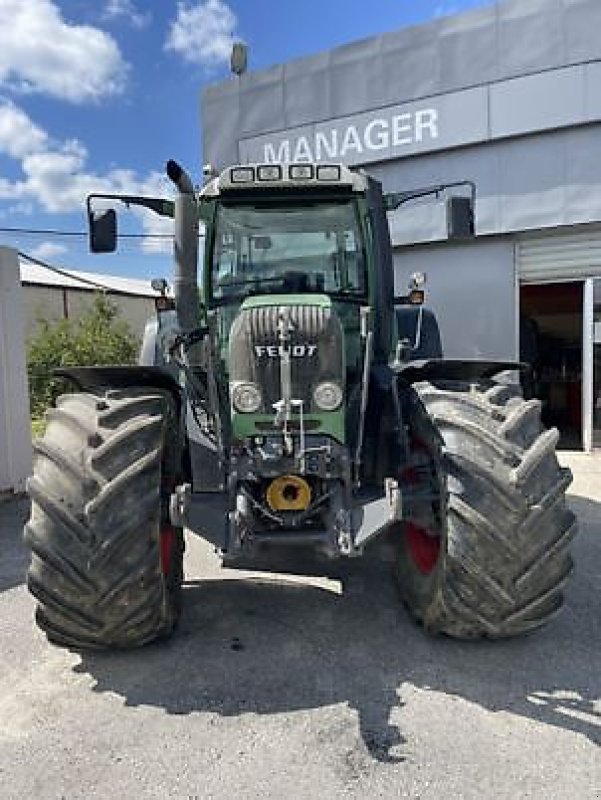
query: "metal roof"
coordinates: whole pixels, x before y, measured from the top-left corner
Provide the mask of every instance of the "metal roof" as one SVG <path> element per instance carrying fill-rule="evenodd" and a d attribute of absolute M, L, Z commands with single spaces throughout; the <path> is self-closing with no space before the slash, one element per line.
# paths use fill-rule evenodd
<path fill-rule="evenodd" d="M 89 291 L 106 290 L 111 293 L 145 297 L 156 297 L 158 293 L 152 289 L 150 280 L 134 279 L 103 274 L 61 269 L 60 273 L 46 267 L 21 260 L 20 267 L 21 281 L 23 285 L 33 285 Z"/>

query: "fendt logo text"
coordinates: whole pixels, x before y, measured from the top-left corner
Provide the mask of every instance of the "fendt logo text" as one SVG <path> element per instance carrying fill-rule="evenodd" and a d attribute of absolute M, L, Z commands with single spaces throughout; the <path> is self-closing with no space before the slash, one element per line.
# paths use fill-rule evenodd
<path fill-rule="evenodd" d="M 254 345 L 255 353 L 257 357 L 270 357 L 272 358 L 285 356 L 286 348 L 282 345 Z M 311 357 L 317 352 L 317 344 L 296 344 L 289 347 L 288 351 L 291 357 Z"/>

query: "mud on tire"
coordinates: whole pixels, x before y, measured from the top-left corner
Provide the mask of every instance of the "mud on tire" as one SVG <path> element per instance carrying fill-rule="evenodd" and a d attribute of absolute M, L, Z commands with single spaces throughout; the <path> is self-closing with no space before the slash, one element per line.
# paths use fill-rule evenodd
<path fill-rule="evenodd" d="M 461 638 L 513 636 L 541 626 L 558 611 L 562 603 L 562 590 L 573 569 L 568 547 L 576 531 L 575 517 L 565 504 L 565 492 L 571 481 L 570 471 L 559 467 L 555 453 L 558 436 L 557 430 L 542 431 L 539 400 L 524 401 L 511 386 L 499 385 L 476 388 L 457 384 L 435 385 L 424 383 L 415 384 L 411 415 L 412 436 L 420 445 L 413 450 L 409 473 L 422 475 L 410 519 L 396 531 L 400 539 L 396 568 L 401 594 L 412 615 L 428 630 Z M 438 487 L 438 500 L 433 502 L 428 486 Z M 424 470 L 430 480 L 423 483 Z M 419 500 L 419 493 L 429 501 Z"/>
<path fill-rule="evenodd" d="M 34 471 L 28 485 L 33 508 L 23 536 L 32 553 L 27 583 L 37 602 L 36 621 L 53 643 L 81 648 L 134 647 L 170 633 L 177 622 L 182 574 L 183 537 L 181 529 L 169 529 L 164 474 L 174 467 L 168 464 L 168 445 L 175 423 L 172 402 L 164 392 L 147 389 L 70 394 L 58 398 L 56 408 L 48 412 L 46 436 L 34 444 Z"/>

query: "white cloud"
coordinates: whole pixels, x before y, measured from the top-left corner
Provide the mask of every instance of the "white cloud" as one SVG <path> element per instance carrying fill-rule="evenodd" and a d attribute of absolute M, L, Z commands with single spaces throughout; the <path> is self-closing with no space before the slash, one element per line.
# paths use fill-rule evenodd
<path fill-rule="evenodd" d="M 9 200 L 14 198 L 14 185 L 7 179 L 0 176 L 0 200 Z"/>
<path fill-rule="evenodd" d="M 52 0 L 0 0 L 0 84 L 15 91 L 43 93 L 72 102 L 92 101 L 104 96 L 121 92 L 124 87 L 128 68 L 114 39 L 106 33 L 92 26 L 71 24 L 64 20 L 60 10 Z"/>
<path fill-rule="evenodd" d="M 179 3 L 176 19 L 172 23 L 165 46 L 166 50 L 174 51 L 186 61 L 206 67 L 213 67 L 229 61 L 237 20 L 235 14 L 223 0 L 205 0 L 194 5 Z"/>
<path fill-rule="evenodd" d="M 88 153 L 80 143 L 70 143 L 61 150 L 34 154 L 23 159 L 22 166 L 25 178 L 15 186 L 19 196 L 35 199 L 46 212 L 56 213 L 83 212 L 85 199 L 89 193 L 130 194 L 154 197 L 170 197 L 173 193 L 167 178 L 157 172 L 153 172 L 143 178 L 130 169 L 113 169 L 103 174 L 96 173 L 87 169 Z M 153 212 L 133 206 L 132 211 L 140 219 L 144 232 L 150 234 L 163 233 L 172 234 L 172 221 L 159 218 Z M 143 248 L 146 252 L 163 252 L 165 243 L 168 250 L 171 246 L 169 240 L 142 240 Z"/>
<path fill-rule="evenodd" d="M 11 102 L 0 98 L 0 152 L 14 158 L 20 158 L 39 151 L 45 147 L 47 142 L 47 134 L 30 120 L 25 113 Z"/>
<path fill-rule="evenodd" d="M 4 152 L 19 161 L 22 172 L 21 178 L 13 181 L 0 177 L 0 199 L 23 204 L 34 202 L 46 212 L 53 213 L 83 212 L 85 199 L 88 194 L 96 192 L 101 193 L 132 194 L 154 197 L 173 197 L 173 189 L 166 176 L 158 172 L 152 172 L 145 176 L 140 176 L 132 169 L 114 168 L 101 175 L 88 168 L 88 151 L 82 143 L 76 140 L 56 142 L 43 131 L 20 109 L 10 102 L 0 100 L 0 120 L 15 120 L 17 128 L 27 132 L 35 131 L 37 135 L 29 135 L 30 146 L 9 151 L 4 141 Z M 133 207 L 133 211 L 141 221 L 144 232 L 150 234 L 171 234 L 173 225 L 171 220 L 159 218 L 150 211 Z M 169 240 L 143 239 L 143 249 L 147 252 L 163 252 L 172 247 Z M 4 139 L 11 143 L 10 129 L 7 125 L 4 131 L 0 123 L 0 153 Z"/>
<path fill-rule="evenodd" d="M 45 261 L 49 261 L 58 256 L 62 255 L 69 250 L 66 246 L 54 242 L 46 241 L 37 246 L 30 251 L 30 255 L 34 258 Z"/>
<path fill-rule="evenodd" d="M 149 12 L 141 12 L 132 0 L 107 0 L 103 15 L 105 19 L 112 19 L 125 18 L 134 28 L 141 29 L 147 26 L 152 21 L 152 14 Z"/>
<path fill-rule="evenodd" d="M 173 250 L 173 243 L 171 239 L 165 238 L 152 238 L 157 236 L 164 237 L 173 235 L 173 222 L 170 218 L 161 217 L 151 212 L 144 212 L 140 210 L 139 215 L 142 220 L 145 233 L 150 235 L 149 238 L 144 238 L 141 243 L 141 247 L 144 252 L 148 254 L 160 254 L 171 253 Z"/>

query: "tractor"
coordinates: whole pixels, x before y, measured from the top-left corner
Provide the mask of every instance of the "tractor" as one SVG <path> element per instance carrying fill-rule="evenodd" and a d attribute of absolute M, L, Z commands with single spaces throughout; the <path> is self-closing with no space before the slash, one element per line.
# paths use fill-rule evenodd
<path fill-rule="evenodd" d="M 27 585 L 37 601 L 36 621 L 52 643 L 75 648 L 130 648 L 170 634 L 176 627 L 181 608 L 185 528 L 211 542 L 226 564 L 251 563 L 266 553 L 284 552 L 291 563 L 308 551 L 323 565 L 360 558 L 374 540 L 388 542 L 403 604 L 425 630 L 465 639 L 506 637 L 538 628 L 558 611 L 572 564 L 568 548 L 577 526 L 564 498 L 572 476 L 556 461 L 557 430 L 542 430 L 539 400 L 524 400 L 519 386 L 523 363 L 445 359 L 436 317 L 425 305 L 424 275 L 413 275 L 407 294 L 395 296 L 393 258 L 387 212 L 428 195 L 444 200 L 449 240 L 474 236 L 474 186 L 468 182 L 386 194 L 377 179 L 337 163 L 244 164 L 209 173 L 199 190 L 182 167 L 170 160 L 166 173 L 176 188 L 174 200 L 123 195 L 92 195 L 86 200 L 92 252 L 114 252 L 118 237 L 114 201 L 147 209 L 174 220 L 173 292 L 165 280 L 155 281 L 157 313 L 147 324 L 139 362 L 136 366 L 72 367 L 59 372 L 75 390 L 61 396 L 47 415 L 46 435 L 35 443 L 34 471 L 28 486 L 33 508 L 24 535 L 32 554 Z M 198 274 L 200 228 L 205 236 L 200 292 Z"/>

